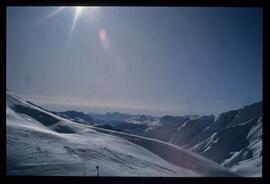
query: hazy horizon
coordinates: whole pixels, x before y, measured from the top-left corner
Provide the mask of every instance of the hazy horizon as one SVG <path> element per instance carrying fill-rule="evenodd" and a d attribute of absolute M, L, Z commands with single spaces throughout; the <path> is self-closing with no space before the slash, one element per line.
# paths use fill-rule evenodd
<path fill-rule="evenodd" d="M 73 7 L 11 7 L 7 8 L 7 61 L 7 88 L 24 98 L 51 110 L 79 110 L 85 112 L 95 112 L 99 113 L 114 112 L 137 114 L 146 114 L 158 116 L 169 115 L 212 114 L 216 115 L 220 113 L 239 108 L 262 100 L 262 8 L 170 7 L 93 7 L 89 8 Z"/>
<path fill-rule="evenodd" d="M 202 116 L 205 115 L 213 115 L 217 117 L 222 113 L 233 110 L 237 110 L 242 108 L 247 105 L 251 105 L 251 104 L 260 102 L 263 100 L 260 100 L 240 106 L 236 106 L 235 108 L 224 110 L 226 111 L 219 112 L 217 113 L 200 111 L 188 113 L 181 113 L 179 110 L 174 112 L 163 110 L 162 113 L 153 113 L 149 112 L 148 110 L 144 108 L 136 109 L 132 109 L 133 111 L 129 111 L 130 109 L 124 109 L 126 108 L 120 109 L 116 109 L 108 107 L 99 106 L 99 107 L 93 105 L 92 103 L 86 104 L 83 101 L 83 105 L 71 105 L 68 103 L 63 103 L 60 97 L 60 103 L 54 102 L 52 101 L 56 100 L 47 96 L 45 100 L 44 97 L 38 97 L 34 95 L 32 96 L 24 95 L 20 95 L 14 94 L 16 95 L 23 99 L 31 102 L 48 110 L 53 111 L 59 112 L 70 111 L 74 110 L 75 111 L 80 111 L 86 113 L 86 114 L 90 113 L 103 114 L 109 113 L 113 113 L 117 112 L 118 113 L 134 115 L 148 115 L 158 117 L 167 116 L 165 115 L 174 116 L 196 115 Z M 158 112 L 158 108 L 157 111 Z"/>

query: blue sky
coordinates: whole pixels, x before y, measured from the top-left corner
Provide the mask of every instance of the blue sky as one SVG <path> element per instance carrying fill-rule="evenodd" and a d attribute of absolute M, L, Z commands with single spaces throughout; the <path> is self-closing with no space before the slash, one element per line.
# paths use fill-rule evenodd
<path fill-rule="evenodd" d="M 126 112 L 134 114 L 141 113 L 157 115 L 216 114 L 258 101 L 262 99 L 262 10 L 257 8 L 157 7 L 93 7 L 89 8 L 71 7 L 7 7 L 7 88 L 19 95 L 40 105 L 53 110 L 62 110 L 73 109 L 88 112 Z"/>

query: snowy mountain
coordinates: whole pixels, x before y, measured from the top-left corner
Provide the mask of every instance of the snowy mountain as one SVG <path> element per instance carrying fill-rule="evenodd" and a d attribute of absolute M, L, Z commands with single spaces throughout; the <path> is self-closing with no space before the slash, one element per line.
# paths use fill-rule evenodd
<path fill-rule="evenodd" d="M 78 112 L 78 111 L 71 110 L 71 111 L 58 112 L 52 111 L 50 112 L 52 113 L 59 116 L 70 120 L 73 121 L 84 124 L 93 125 L 95 124 L 92 118 L 88 115 L 82 112 Z"/>
<path fill-rule="evenodd" d="M 93 119 L 95 123 L 100 124 L 107 124 L 111 126 L 115 126 L 117 125 L 126 122 L 124 121 L 133 117 L 133 115 L 127 114 L 116 112 L 108 112 L 104 114 L 93 113 L 89 113 L 88 116 L 89 116 Z"/>
<path fill-rule="evenodd" d="M 206 116 L 185 116 L 181 117 L 165 116 L 161 118 L 157 118 L 151 121 L 135 121 L 135 123 L 129 123 L 125 122 L 114 127 L 122 132 L 153 138 L 174 144 L 190 150 L 216 162 L 235 171 L 241 175 L 246 176 L 262 176 L 262 102 L 258 102 L 244 107 L 243 108 L 222 113 L 216 118 L 212 115 Z"/>
<path fill-rule="evenodd" d="M 98 164 L 100 176 L 238 176 L 238 175 L 222 166 L 199 155 L 187 150 L 171 144 L 157 140 L 99 128 L 74 122 L 53 114 L 19 98 L 7 90 L 6 103 L 6 118 L 7 158 L 6 156 L 7 175 L 65 175 L 80 176 L 87 175 L 96 176 L 96 167 Z M 256 139 L 256 136 L 250 136 L 250 141 Z"/>
<path fill-rule="evenodd" d="M 226 127 L 228 123 L 232 121 L 234 117 L 234 116 L 239 112 L 235 110 L 224 113 L 221 113 L 217 119 L 216 119 L 214 123 L 211 124 L 204 129 L 198 134 L 185 146 L 190 147 L 191 147 L 207 138 L 219 130 L 220 130 Z"/>
<path fill-rule="evenodd" d="M 154 118 L 155 117 L 148 118 L 142 121 L 140 118 L 135 118 L 127 120 L 123 123 L 116 126 L 114 127 L 122 131 L 123 132 L 134 134 L 157 139 L 164 141 L 169 141 L 169 140 L 171 136 L 179 126 L 183 124 L 188 118 L 179 117 L 167 116 L 163 116 L 165 117 L 157 118 L 158 117 Z"/>
<path fill-rule="evenodd" d="M 236 111 L 231 111 L 220 115 L 217 121 L 207 127 L 199 134 L 189 143 L 184 146 L 184 147 L 202 155 L 203 156 L 232 169 L 241 175 L 248 176 L 262 176 L 262 104 L 263 103 L 259 102 L 246 106 L 243 108 Z"/>
<path fill-rule="evenodd" d="M 59 112 L 53 111 L 49 111 L 54 114 L 70 120 L 75 121 L 79 123 L 86 124 L 95 125 L 101 127 L 105 127 L 112 128 L 121 124 L 131 123 L 132 124 L 153 124 L 153 122 L 159 118 L 154 117 L 149 115 L 133 115 L 116 112 L 108 112 L 104 114 L 92 113 L 90 113 L 86 114 L 86 113 L 73 110 L 68 110 L 70 111 Z M 37 105 L 30 103 L 32 102 L 28 102 L 35 106 Z"/>
<path fill-rule="evenodd" d="M 206 127 L 214 122 L 214 116 L 210 115 L 211 116 L 202 116 L 195 119 L 189 119 L 182 125 L 178 128 L 177 129 L 175 133 L 174 133 L 169 141 L 170 142 L 177 145 L 181 146 L 184 145 L 194 138 L 194 137 Z"/>

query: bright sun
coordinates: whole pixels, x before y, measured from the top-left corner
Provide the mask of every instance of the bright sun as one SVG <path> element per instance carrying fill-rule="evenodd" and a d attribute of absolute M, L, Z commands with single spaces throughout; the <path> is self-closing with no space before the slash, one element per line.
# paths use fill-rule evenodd
<path fill-rule="evenodd" d="M 71 11 L 74 15 L 74 16 L 73 20 L 69 34 L 69 36 L 68 40 L 70 40 L 72 36 L 74 30 L 76 26 L 76 24 L 79 20 L 81 18 L 86 18 L 86 15 L 92 15 L 87 17 L 92 19 L 91 20 L 92 22 L 93 18 L 95 18 L 99 11 L 99 8 L 95 6 L 74 6 L 70 7 L 60 7 L 55 10 L 46 17 L 43 19 L 46 20 L 54 16 L 60 12 L 62 12 L 62 10 L 66 9 L 73 10 Z M 106 32 L 101 32 L 101 40 L 105 40 L 106 36 Z"/>
<path fill-rule="evenodd" d="M 76 15 L 80 15 L 83 11 L 85 8 L 86 7 L 81 6 L 77 6 L 75 7 L 76 13 Z"/>

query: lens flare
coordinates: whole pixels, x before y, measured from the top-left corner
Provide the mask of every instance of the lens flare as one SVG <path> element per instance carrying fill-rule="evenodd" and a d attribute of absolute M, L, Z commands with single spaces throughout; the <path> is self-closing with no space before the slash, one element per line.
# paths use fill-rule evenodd
<path fill-rule="evenodd" d="M 106 37 L 106 31 L 103 29 L 102 28 L 99 32 L 99 37 L 102 42 L 105 41 Z"/>
<path fill-rule="evenodd" d="M 104 29 L 100 29 L 99 34 L 98 34 L 101 44 L 104 49 L 108 49 L 110 46 L 109 40 L 107 34 L 106 30 Z"/>

